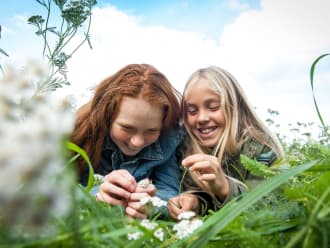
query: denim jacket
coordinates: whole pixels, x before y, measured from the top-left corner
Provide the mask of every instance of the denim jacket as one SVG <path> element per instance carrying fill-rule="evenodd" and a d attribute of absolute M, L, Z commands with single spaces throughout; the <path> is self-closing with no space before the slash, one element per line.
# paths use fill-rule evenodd
<path fill-rule="evenodd" d="M 150 178 L 157 189 L 156 195 L 162 199 L 167 201 L 171 197 L 178 195 L 179 191 L 180 177 L 180 163 L 181 161 L 179 147 L 184 138 L 184 132 L 179 126 L 178 127 L 160 136 L 160 137 L 157 141 L 141 150 L 138 154 L 125 161 L 122 153 L 113 142 L 108 135 L 105 137 L 102 152 L 101 162 L 94 172 L 104 176 L 114 170 L 123 169 L 127 170 L 134 177 L 137 182 L 146 178 Z M 90 193 L 94 194 L 98 191 L 98 187 L 94 187 Z"/>

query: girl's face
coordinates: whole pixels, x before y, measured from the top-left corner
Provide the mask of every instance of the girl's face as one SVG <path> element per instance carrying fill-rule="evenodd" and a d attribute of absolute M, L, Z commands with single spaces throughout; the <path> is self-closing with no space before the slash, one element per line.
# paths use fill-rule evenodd
<path fill-rule="evenodd" d="M 222 110 L 220 102 L 220 97 L 215 92 L 211 90 L 207 83 L 205 79 L 200 79 L 199 81 L 192 85 L 187 88 L 185 96 L 186 106 L 186 113 L 187 123 L 189 128 L 193 134 L 200 142 L 204 146 L 208 148 L 214 148 L 217 144 L 223 134 L 226 123 L 223 110 Z"/>
<path fill-rule="evenodd" d="M 161 105 L 153 104 L 150 103 L 141 98 L 124 97 L 121 102 L 117 116 L 114 120 L 110 130 L 110 136 L 113 141 L 125 156 L 133 156 L 140 152 L 144 148 L 152 144 L 159 138 L 162 127 L 163 113 Z"/>

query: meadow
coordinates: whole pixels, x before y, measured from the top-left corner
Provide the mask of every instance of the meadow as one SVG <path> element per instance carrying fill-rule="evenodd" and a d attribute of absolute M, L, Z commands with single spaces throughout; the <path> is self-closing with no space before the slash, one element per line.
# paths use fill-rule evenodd
<path fill-rule="evenodd" d="M 123 208 L 111 206 L 96 201 L 89 191 L 94 184 L 100 183 L 98 176 L 94 174 L 88 157 L 84 151 L 67 139 L 73 125 L 73 112 L 72 103 L 67 99 L 60 100 L 52 96 L 53 91 L 68 84 L 66 62 L 78 51 L 80 46 L 85 43 L 90 45 L 89 36 L 91 9 L 97 2 L 92 0 L 66 1 L 37 0 L 46 10 L 46 17 L 38 15 L 32 17 L 27 21 L 37 29 L 36 33 L 44 43 L 42 54 L 48 63 L 46 67 L 32 61 L 28 62 L 24 69 L 1 65 L 0 90 L 0 162 L 1 166 L 0 183 L 0 247 L 197 247 L 330 247 L 330 136 L 329 125 L 325 123 L 314 94 L 314 73 L 319 60 L 328 59 L 330 54 L 323 54 L 311 61 L 310 74 L 311 93 L 314 98 L 315 112 L 321 122 L 318 126 L 319 135 L 315 136 L 305 130 L 315 124 L 297 122 L 297 128 L 292 128 L 292 136 L 283 136 L 276 122 L 281 115 L 276 111 L 269 109 L 269 117 L 266 121 L 278 136 L 285 150 L 285 158 L 268 167 L 242 156 L 241 160 L 243 164 L 252 174 L 263 177 L 263 181 L 254 188 L 234 199 L 217 212 L 209 212 L 205 217 L 187 216 L 176 222 L 170 219 L 160 218 L 157 212 L 161 207 L 151 200 L 147 204 L 154 209 L 154 215 L 143 221 L 130 219 L 125 216 Z M 86 188 L 78 184 L 73 162 L 81 155 L 90 168 L 89 182 Z M 48 20 L 55 5 L 63 13 L 59 18 L 61 24 L 57 26 L 49 26 Z M 85 34 L 84 39 L 69 52 L 65 49 L 78 31 Z M 49 35 L 54 35 L 57 39 L 55 43 L 49 43 Z M 0 56 L 8 56 L 7 52 L 0 48 Z"/>

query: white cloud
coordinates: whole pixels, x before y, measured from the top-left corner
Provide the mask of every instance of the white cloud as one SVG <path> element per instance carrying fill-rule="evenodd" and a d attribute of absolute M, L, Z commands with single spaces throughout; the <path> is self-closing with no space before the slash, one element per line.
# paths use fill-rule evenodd
<path fill-rule="evenodd" d="M 86 87 L 99 82 L 104 78 L 110 75 L 125 65 L 131 63 L 148 63 L 153 65 L 167 76 L 177 89 L 182 90 L 183 86 L 189 75 L 196 69 L 207 64 L 213 64 L 217 62 L 217 54 L 219 49 L 213 41 L 194 33 L 182 32 L 170 29 L 160 26 L 141 26 L 137 18 L 128 16 L 112 7 L 105 8 L 95 8 L 93 14 L 92 28 L 91 34 L 93 50 L 89 50 L 86 46 L 80 50 L 72 59 L 69 65 L 69 76 L 77 91 L 85 91 Z"/>
<path fill-rule="evenodd" d="M 329 52 L 330 44 L 330 34 L 328 30 L 330 2 L 326 0 L 292 0 L 288 1 L 282 0 L 263 0 L 261 10 L 251 10 L 241 14 L 234 22 L 226 27 L 220 39 L 221 54 L 225 57 L 229 67 L 242 76 L 242 85 L 255 98 L 254 102 L 258 107 L 268 103 L 272 108 L 277 108 L 282 116 L 292 122 L 302 120 L 306 121 L 316 116 L 313 106 L 312 96 L 309 81 L 309 68 L 313 60 L 322 53 Z M 244 80 L 248 75 L 254 82 L 253 92 L 247 89 L 249 82 Z M 326 91 L 318 95 L 324 99 Z M 326 115 L 329 123 L 330 111 Z M 323 107 L 329 110 L 329 105 Z"/>
<path fill-rule="evenodd" d="M 330 21 L 330 16 L 327 12 L 330 8 L 330 2 L 326 0 L 275 0 L 264 0 L 260 10 L 248 10 L 244 12 L 231 24 L 227 25 L 218 42 L 202 35 L 197 33 L 182 32 L 160 26 L 144 26 L 139 23 L 139 18 L 125 14 L 113 7 L 99 8 L 94 8 L 91 33 L 93 49 L 89 50 L 86 45 L 75 54 L 69 64 L 69 77 L 73 85 L 70 89 L 78 96 L 84 95 L 88 87 L 96 84 L 125 65 L 131 63 L 150 63 L 160 70 L 167 76 L 177 89 L 182 90 L 185 82 L 191 73 L 198 68 L 210 65 L 217 65 L 230 71 L 241 83 L 253 105 L 264 112 L 269 108 L 278 110 L 281 118 L 288 123 L 299 121 L 317 121 L 314 109 L 309 82 L 309 67 L 313 59 L 322 53 L 329 52 L 330 38 L 327 25 Z M 318 94 L 323 110 L 329 110 L 330 106 L 323 99 L 326 92 L 322 91 L 322 84 L 317 84 Z M 320 70 L 318 78 L 329 81 L 329 75 Z M 328 124 L 330 114 L 323 111 L 325 120 Z"/>

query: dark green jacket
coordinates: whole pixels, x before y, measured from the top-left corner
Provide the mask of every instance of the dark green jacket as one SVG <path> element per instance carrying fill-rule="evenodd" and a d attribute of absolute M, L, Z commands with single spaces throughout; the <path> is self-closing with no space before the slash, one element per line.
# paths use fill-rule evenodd
<path fill-rule="evenodd" d="M 271 165 L 277 158 L 276 154 L 268 147 L 254 140 L 250 139 L 244 144 L 241 152 L 235 156 L 225 160 L 225 161 L 222 165 L 223 170 L 229 182 L 230 190 L 229 194 L 227 196 L 225 200 L 221 200 L 217 197 L 206 192 L 199 187 L 192 179 L 187 172 L 185 176 L 183 187 L 183 192 L 189 192 L 195 194 L 199 197 L 201 205 L 199 212 L 201 214 L 205 214 L 209 210 L 215 211 L 219 209 L 230 200 L 239 195 L 247 190 L 247 185 L 254 185 L 256 181 L 260 181 L 262 179 L 253 175 L 248 171 L 245 168 L 240 161 L 240 155 L 242 154 L 252 159 L 255 159 L 259 162 L 263 163 L 267 165 Z M 243 181 L 246 183 L 245 185 Z"/>

